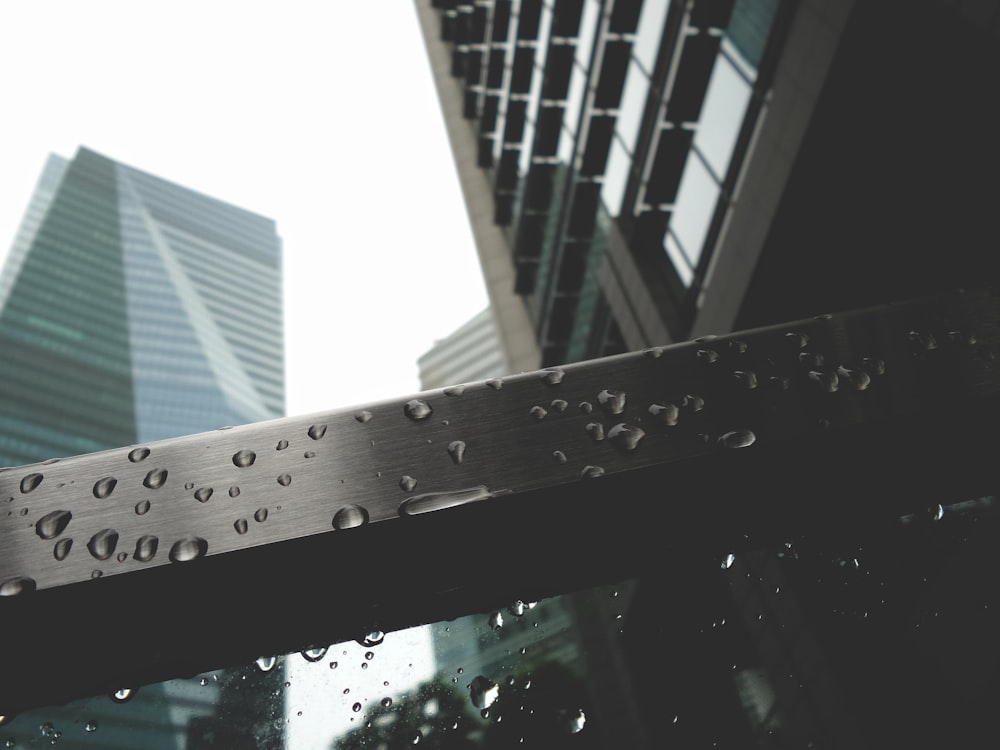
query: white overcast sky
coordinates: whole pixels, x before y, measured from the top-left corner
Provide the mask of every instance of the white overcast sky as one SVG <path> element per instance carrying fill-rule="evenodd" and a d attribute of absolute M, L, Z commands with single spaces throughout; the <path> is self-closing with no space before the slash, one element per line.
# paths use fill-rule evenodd
<path fill-rule="evenodd" d="M 288 414 L 297 415 L 405 395 L 418 390 L 416 359 L 439 338 L 447 335 L 486 305 L 486 296 L 412 0 L 349 2 L 344 0 L 220 1 L 8 0 L 0 4 L 0 99 L 5 111 L 0 126 L 0 253 L 5 256 L 44 162 L 50 151 L 71 158 L 80 144 L 132 166 L 275 219 L 284 245 Z"/>

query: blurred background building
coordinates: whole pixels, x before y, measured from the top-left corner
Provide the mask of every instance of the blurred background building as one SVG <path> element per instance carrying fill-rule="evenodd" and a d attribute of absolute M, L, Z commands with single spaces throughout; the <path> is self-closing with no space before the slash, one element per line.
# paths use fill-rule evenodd
<path fill-rule="evenodd" d="M 452 385 L 498 377 L 511 371 L 506 362 L 491 309 L 487 308 L 452 333 L 440 340 L 418 360 L 420 384 L 422 391 Z"/>

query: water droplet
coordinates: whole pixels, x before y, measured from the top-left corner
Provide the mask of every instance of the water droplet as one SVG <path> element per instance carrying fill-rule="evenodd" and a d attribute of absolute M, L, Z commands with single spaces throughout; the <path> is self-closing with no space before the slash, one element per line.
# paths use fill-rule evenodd
<path fill-rule="evenodd" d="M 463 395 L 465 389 L 465 385 L 456 385 L 445 388 L 443 392 L 445 396 L 452 397 L 458 397 Z"/>
<path fill-rule="evenodd" d="M 116 558 L 117 562 L 124 563 L 128 558 L 128 553 L 124 552 L 119 552 Z"/>
<path fill-rule="evenodd" d="M 591 422 L 586 425 L 585 429 L 594 441 L 600 441 L 604 439 L 604 428 L 602 424 L 597 422 Z"/>
<path fill-rule="evenodd" d="M 529 411 L 530 414 L 537 420 L 542 420 L 547 415 L 547 411 L 542 407 L 538 405 L 533 405 Z"/>
<path fill-rule="evenodd" d="M 400 488 L 407 492 L 411 491 L 416 487 L 417 481 L 412 477 L 408 475 L 405 475 L 400 479 L 399 484 Z"/>
<path fill-rule="evenodd" d="M 594 478 L 602 476 L 604 473 L 603 467 L 592 465 L 586 465 L 581 472 L 581 478 Z"/>
<path fill-rule="evenodd" d="M 123 687 L 114 691 L 111 695 L 112 700 L 118 703 L 125 703 L 132 699 L 135 693 L 135 689 Z"/>
<path fill-rule="evenodd" d="M 360 702 L 355 702 L 352 707 L 352 710 L 356 713 L 361 711 L 362 706 Z"/>
<path fill-rule="evenodd" d="M 860 391 L 867 390 L 871 383 L 871 378 L 869 374 L 862 369 L 855 369 L 846 367 L 842 365 L 837 368 L 838 376 L 848 381 L 855 390 Z"/>
<path fill-rule="evenodd" d="M 51 539 L 56 537 L 63 533 L 72 518 L 72 512 L 65 510 L 57 510 L 47 514 L 37 521 L 35 528 L 36 534 L 43 539 Z"/>
<path fill-rule="evenodd" d="M 329 664 L 329 668 L 332 669 L 336 669 L 338 665 L 338 661 L 331 661 Z"/>
<path fill-rule="evenodd" d="M 43 481 L 43 475 L 39 473 L 32 473 L 23 478 L 20 483 L 20 490 L 22 494 L 26 494 L 34 490 Z"/>
<path fill-rule="evenodd" d="M 195 487 L 193 482 L 187 482 L 185 483 L 184 484 L 184 489 L 187 490 L 191 490 Z"/>
<path fill-rule="evenodd" d="M 87 545 L 88 549 L 94 558 L 100 560 L 106 560 L 114 553 L 119 537 L 118 533 L 113 529 L 104 529 L 94 534 Z"/>
<path fill-rule="evenodd" d="M 740 385 L 747 389 L 755 389 L 758 385 L 758 380 L 755 372 L 750 371 L 737 370 L 733 372 L 733 376 Z"/>
<path fill-rule="evenodd" d="M 481 675 L 474 678 L 470 684 L 470 698 L 473 704 L 476 708 L 483 709 L 487 708 L 493 704 L 499 696 L 499 686 L 484 676 Z"/>
<path fill-rule="evenodd" d="M 313 458 L 317 455 L 316 454 L 315 452 L 310 450 L 311 451 L 305 451 L 303 455 L 304 458 L 309 459 Z"/>
<path fill-rule="evenodd" d="M 56 560 L 61 561 L 65 559 L 68 555 L 74 541 L 70 538 L 63 538 L 56 542 L 53 549 L 53 555 Z"/>
<path fill-rule="evenodd" d="M 234 485 L 229 488 L 228 493 L 231 498 L 239 497 L 240 493 L 240 488 Z"/>
<path fill-rule="evenodd" d="M 942 504 L 938 504 L 931 509 L 931 517 L 933 521 L 939 521 L 943 518 L 944 514 L 944 508 Z"/>
<path fill-rule="evenodd" d="M 315 424 L 310 427 L 307 432 L 308 436 L 313 440 L 319 440 L 325 436 L 327 429 L 327 425 L 323 424 Z"/>
<path fill-rule="evenodd" d="M 933 334 L 929 333 L 923 334 L 916 331 L 909 331 L 908 338 L 912 346 L 915 351 L 929 351 L 937 349 L 938 345 L 936 339 Z"/>
<path fill-rule="evenodd" d="M 521 617 L 527 610 L 531 608 L 529 605 L 522 600 L 517 600 L 508 606 L 508 612 L 517 617 Z"/>
<path fill-rule="evenodd" d="M 161 487 L 166 480 L 168 473 L 166 469 L 155 469 L 148 472 L 143 481 L 144 486 L 151 489 L 157 489 Z"/>
<path fill-rule="evenodd" d="M 137 540 L 133 554 L 134 559 L 140 562 L 148 562 L 154 557 L 158 549 L 158 538 L 153 535 L 143 535 Z"/>
<path fill-rule="evenodd" d="M 261 672 L 270 672 L 275 667 L 277 660 L 275 656 L 263 656 L 256 659 L 256 664 Z"/>
<path fill-rule="evenodd" d="M 91 572 L 91 578 L 96 580 L 97 579 L 101 578 L 103 576 L 103 572 L 98 569 L 96 569 Z"/>
<path fill-rule="evenodd" d="M 690 394 L 685 396 L 682 402 L 682 406 L 693 412 L 701 411 L 704 407 L 705 403 L 703 398 L 699 396 Z"/>
<path fill-rule="evenodd" d="M 263 507 L 254 512 L 254 520 L 257 522 L 262 523 L 266 521 L 268 516 L 268 509 L 265 507 Z"/>
<path fill-rule="evenodd" d="M 277 477 L 277 481 L 280 485 L 285 487 L 289 486 L 292 480 L 290 474 L 286 473 Z"/>
<path fill-rule="evenodd" d="M 755 434 L 750 430 L 745 429 L 728 432 L 719 437 L 718 442 L 723 447 L 732 449 L 748 447 L 754 443 L 756 439 Z"/>
<path fill-rule="evenodd" d="M 448 446 L 447 450 L 454 464 L 461 464 L 463 461 L 466 445 L 463 441 L 452 441 Z"/>
<path fill-rule="evenodd" d="M 582 401 L 578 406 L 579 410 L 583 413 L 588 414 L 592 412 L 593 408 L 592 404 L 587 401 Z"/>
<path fill-rule="evenodd" d="M 248 522 L 245 518 L 240 518 L 235 521 L 233 525 L 237 533 L 241 535 L 247 533 L 248 529 Z"/>
<path fill-rule="evenodd" d="M 150 449 L 143 447 L 138 447 L 129 452 L 128 457 L 129 461 L 133 463 L 137 463 L 142 461 L 150 455 Z"/>
<path fill-rule="evenodd" d="M 357 640 L 358 643 L 364 647 L 369 648 L 381 644 L 385 637 L 385 633 L 380 630 L 372 630 L 361 639 Z"/>
<path fill-rule="evenodd" d="M 785 392 L 790 388 L 791 384 L 790 378 L 783 376 L 770 376 L 768 381 L 771 386 Z"/>
<path fill-rule="evenodd" d="M 118 480 L 113 477 L 106 477 L 97 481 L 93 488 L 93 493 L 96 498 L 103 499 L 109 496 L 115 488 Z"/>
<path fill-rule="evenodd" d="M 645 435 L 644 431 L 638 427 L 620 423 L 613 426 L 608 433 L 609 441 L 617 447 L 622 448 L 629 451 L 634 450 Z"/>
<path fill-rule="evenodd" d="M 798 356 L 799 363 L 804 367 L 816 369 L 823 366 L 825 359 L 823 355 L 819 353 L 800 352 Z"/>
<path fill-rule="evenodd" d="M 885 375 L 885 364 L 884 360 L 877 358 L 869 358 L 867 357 L 862 359 L 862 367 L 871 375 Z"/>
<path fill-rule="evenodd" d="M 327 653 L 328 647 L 314 647 L 301 652 L 302 657 L 309 662 L 319 662 L 325 655 Z"/>
<path fill-rule="evenodd" d="M 488 488 L 480 485 L 475 487 L 447 492 L 438 492 L 416 495 L 406 499 L 400 505 L 398 511 L 400 516 L 412 516 L 467 504 L 487 499 L 493 496 Z"/>
<path fill-rule="evenodd" d="M 143 515 L 147 513 L 150 509 L 151 505 L 148 500 L 144 500 L 137 503 L 134 508 L 136 515 Z"/>
<path fill-rule="evenodd" d="M 809 379 L 826 392 L 831 393 L 836 392 L 839 387 L 839 379 L 836 373 L 811 370 L 808 374 Z"/>
<path fill-rule="evenodd" d="M 358 527 L 367 523 L 370 518 L 366 509 L 360 506 L 351 504 L 343 507 L 337 511 L 333 517 L 332 523 L 333 527 L 339 530 L 343 530 Z"/>
<path fill-rule="evenodd" d="M 205 539 L 195 536 L 187 536 L 175 542 L 171 548 L 169 555 L 170 561 L 175 563 L 191 561 L 202 557 L 207 554 L 208 544 Z"/>
<path fill-rule="evenodd" d="M 204 503 L 208 501 L 211 497 L 213 493 L 213 488 L 209 487 L 202 487 L 195 491 L 194 498 L 200 502 Z"/>
<path fill-rule="evenodd" d="M 605 389 L 601 391 L 598 396 L 598 400 L 603 409 L 609 414 L 615 415 L 621 413 L 624 409 L 626 401 L 626 394 L 621 391 L 613 391 Z"/>
<path fill-rule="evenodd" d="M 389 708 L 392 704 L 392 699 L 389 697 L 384 697 L 380 702 L 381 706 L 385 708 Z"/>
<path fill-rule="evenodd" d="M 552 454 L 554 460 L 558 463 L 563 464 L 567 462 L 567 458 L 564 452 L 559 450 L 555 450 Z"/>
<path fill-rule="evenodd" d="M 735 557 L 733 553 L 730 553 L 726 555 L 721 564 L 721 569 L 730 569 L 735 561 Z"/>
<path fill-rule="evenodd" d="M 85 731 L 89 733 L 89 732 L 93 732 L 97 730 L 98 726 L 97 722 L 93 720 L 88 720 L 85 725 Z"/>
<path fill-rule="evenodd" d="M 423 735 L 418 729 L 414 734 L 410 741 L 413 746 L 421 742 Z"/>
<path fill-rule="evenodd" d="M 410 419 L 414 421 L 421 421 L 429 417 L 433 410 L 423 399 L 413 399 L 404 404 L 404 414 Z"/>
<path fill-rule="evenodd" d="M 485 380 L 485 384 L 489 387 L 495 390 L 500 390 L 503 386 L 503 380 L 497 378 Z"/>
<path fill-rule="evenodd" d="M 0 584 L 0 597 L 7 597 L 25 594 L 35 591 L 36 587 L 36 583 L 32 578 L 24 576 L 18 576 L 5 579 Z"/>
<path fill-rule="evenodd" d="M 649 414 L 666 426 L 676 426 L 679 415 L 679 410 L 677 406 L 670 403 L 663 404 L 653 403 L 648 409 Z"/>
<path fill-rule="evenodd" d="M 256 456 L 255 452 L 247 449 L 239 451 L 233 455 L 232 460 L 235 466 L 242 468 L 250 467 L 255 462 Z"/>
<path fill-rule="evenodd" d="M 709 349 L 698 349 L 696 353 L 697 358 L 701 361 L 709 364 L 717 362 L 720 357 L 716 351 Z"/>
<path fill-rule="evenodd" d="M 571 734 L 576 734 L 583 730 L 586 722 L 585 713 L 580 709 L 574 710 L 563 710 L 559 712 L 559 723 L 565 731 Z"/>
<path fill-rule="evenodd" d="M 561 368 L 550 368 L 540 372 L 539 375 L 540 379 L 547 385 L 555 385 L 561 383 L 566 373 Z"/>
<path fill-rule="evenodd" d="M 494 630 L 498 630 L 502 628 L 504 623 L 502 614 L 498 611 L 494 611 L 489 617 L 488 623 L 490 627 Z"/>
<path fill-rule="evenodd" d="M 734 339 L 729 341 L 728 345 L 731 350 L 738 354 L 745 354 L 748 350 L 748 345 L 743 341 L 736 339 Z"/>
<path fill-rule="evenodd" d="M 810 338 L 807 334 L 799 332 L 790 331 L 785 334 L 785 339 L 793 348 L 800 349 L 804 348 L 808 345 Z"/>

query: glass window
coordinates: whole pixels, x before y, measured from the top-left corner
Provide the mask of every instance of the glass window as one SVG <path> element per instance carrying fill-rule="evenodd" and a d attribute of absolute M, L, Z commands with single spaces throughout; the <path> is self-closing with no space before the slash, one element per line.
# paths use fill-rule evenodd
<path fill-rule="evenodd" d="M 734 146 L 742 125 L 752 91 L 750 86 L 736 70 L 724 55 L 719 55 L 716 60 L 706 94 L 699 125 L 694 142 L 718 178 L 724 180 Z"/>
<path fill-rule="evenodd" d="M 578 67 L 573 67 L 567 99 L 567 103 L 563 122 L 564 127 L 575 133 L 578 127 L 580 113 L 586 88 L 587 74 Z"/>
<path fill-rule="evenodd" d="M 600 16 L 600 4 L 592 0 L 586 0 L 583 10 L 575 56 L 578 65 L 585 69 L 589 69 L 591 54 L 593 50 L 597 27 Z"/>
<path fill-rule="evenodd" d="M 619 216 L 622 211 L 622 202 L 630 174 L 631 158 L 619 140 L 616 136 L 613 139 L 605 173 L 601 196 L 605 207 L 612 216 Z"/>
<path fill-rule="evenodd" d="M 669 6 L 669 0 L 646 0 L 643 5 L 642 12 L 638 23 L 636 38 L 633 49 L 633 55 L 647 73 L 651 73 L 656 60 L 657 53 L 661 45 L 664 27 Z"/>
<path fill-rule="evenodd" d="M 696 154 L 692 151 L 688 156 L 670 223 L 670 228 L 691 262 L 692 267 L 697 265 L 709 226 L 719 198 L 719 187 Z"/>
<path fill-rule="evenodd" d="M 686 287 L 690 285 L 693 279 L 693 273 L 687 259 L 670 232 L 667 232 L 664 237 L 663 246 L 670 260 L 682 282 Z"/>
<path fill-rule="evenodd" d="M 633 60 L 629 65 L 620 105 L 620 109 L 618 117 L 617 131 L 625 147 L 630 153 L 634 151 L 637 138 L 649 91 L 649 79 L 638 64 Z"/>

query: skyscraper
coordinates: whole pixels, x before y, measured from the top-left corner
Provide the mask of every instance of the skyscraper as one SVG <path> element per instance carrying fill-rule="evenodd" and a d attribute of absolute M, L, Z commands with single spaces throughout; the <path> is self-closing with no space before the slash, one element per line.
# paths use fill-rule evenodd
<path fill-rule="evenodd" d="M 0 282 L 0 345 L 5 353 L 5 376 L 0 386 L 0 463 L 14 465 L 283 416 L 284 392 L 280 241 L 273 221 L 171 183 L 82 148 L 72 160 L 50 156 L 17 236 Z"/>

